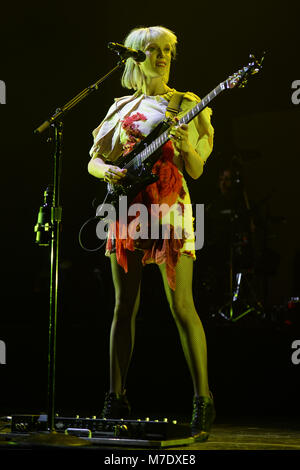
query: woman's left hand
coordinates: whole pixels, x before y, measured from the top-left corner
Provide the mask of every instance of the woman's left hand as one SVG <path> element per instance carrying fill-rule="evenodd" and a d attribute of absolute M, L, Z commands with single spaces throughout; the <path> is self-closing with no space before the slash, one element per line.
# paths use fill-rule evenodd
<path fill-rule="evenodd" d="M 188 153 L 189 153 L 191 149 L 191 145 L 189 139 L 188 125 L 187 124 L 183 124 L 181 125 L 172 127 L 169 133 L 171 135 L 171 139 L 176 148 L 179 152 Z"/>

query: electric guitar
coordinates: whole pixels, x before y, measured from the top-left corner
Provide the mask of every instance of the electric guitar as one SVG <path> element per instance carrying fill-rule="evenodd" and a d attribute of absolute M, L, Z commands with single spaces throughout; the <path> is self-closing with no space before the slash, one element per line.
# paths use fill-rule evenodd
<path fill-rule="evenodd" d="M 127 169 L 126 175 L 122 180 L 121 184 L 107 183 L 107 193 L 103 203 L 110 204 L 117 210 L 120 197 L 127 196 L 127 201 L 128 205 L 141 190 L 158 179 L 157 175 L 152 173 L 152 168 L 154 164 L 159 158 L 161 154 L 159 149 L 171 138 L 169 133 L 174 123 L 174 119 L 170 118 L 164 120 L 143 140 L 129 153 L 125 156 L 122 156 L 113 164 L 123 169 Z M 231 89 L 237 86 L 240 88 L 246 85 L 249 77 L 259 72 L 262 66 L 264 56 L 258 61 L 251 53 L 248 65 L 244 67 L 221 83 L 209 93 L 179 120 L 176 123 L 176 125 L 187 124 L 209 105 L 213 99 L 226 89 Z"/>

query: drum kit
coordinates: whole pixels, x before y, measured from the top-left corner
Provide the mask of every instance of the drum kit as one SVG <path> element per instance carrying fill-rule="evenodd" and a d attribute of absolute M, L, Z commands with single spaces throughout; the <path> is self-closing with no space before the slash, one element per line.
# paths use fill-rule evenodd
<path fill-rule="evenodd" d="M 236 322 L 250 313 L 252 318 L 265 319 L 268 300 L 268 288 L 270 276 L 276 273 L 279 262 L 279 255 L 267 246 L 271 226 L 285 221 L 284 217 L 262 216 L 262 208 L 270 198 L 270 195 L 257 203 L 250 205 L 244 182 L 242 167 L 244 157 L 234 155 L 229 164 L 219 173 L 219 196 L 205 208 L 205 244 L 199 256 L 200 260 L 200 289 L 207 301 L 210 318 L 216 321 Z M 250 158 L 258 158 L 259 153 L 251 152 Z"/>

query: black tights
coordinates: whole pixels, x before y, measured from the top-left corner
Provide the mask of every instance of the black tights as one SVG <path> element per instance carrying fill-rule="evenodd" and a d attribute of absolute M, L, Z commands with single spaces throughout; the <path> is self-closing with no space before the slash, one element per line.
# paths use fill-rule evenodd
<path fill-rule="evenodd" d="M 111 263 L 112 273 L 115 290 L 115 306 L 110 338 L 110 392 L 121 393 L 125 390 L 126 378 L 131 359 L 134 346 L 135 332 L 135 321 L 140 301 L 140 288 L 142 273 L 142 265 L 141 260 L 144 253 L 140 251 L 128 252 L 128 273 L 125 273 L 122 267 L 118 265 L 115 254 L 111 254 Z M 167 281 L 165 264 L 159 266 L 162 276 L 165 290 L 169 305 L 178 330 L 183 350 L 192 378 L 195 395 L 204 396 L 209 396 L 209 391 L 207 369 L 207 353 L 205 333 L 200 319 L 195 309 L 192 292 L 193 260 L 189 256 L 182 255 L 176 267 L 176 291 L 171 290 Z"/>

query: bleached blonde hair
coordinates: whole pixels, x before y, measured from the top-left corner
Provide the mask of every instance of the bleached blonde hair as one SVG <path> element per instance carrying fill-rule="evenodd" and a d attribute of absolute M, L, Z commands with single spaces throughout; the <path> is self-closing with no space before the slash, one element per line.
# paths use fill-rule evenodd
<path fill-rule="evenodd" d="M 141 27 L 133 29 L 127 36 L 124 42 L 125 46 L 136 50 L 140 50 L 144 51 L 147 45 L 153 40 L 161 36 L 166 36 L 170 42 L 172 59 L 174 59 L 176 55 L 177 36 L 170 30 L 162 26 L 154 26 L 152 27 Z M 133 58 L 129 58 L 126 63 L 121 82 L 124 88 L 138 90 L 142 88 L 145 78 L 143 73 Z"/>

